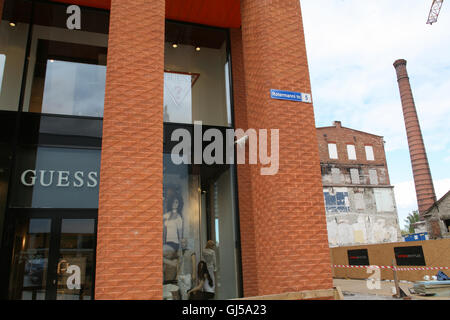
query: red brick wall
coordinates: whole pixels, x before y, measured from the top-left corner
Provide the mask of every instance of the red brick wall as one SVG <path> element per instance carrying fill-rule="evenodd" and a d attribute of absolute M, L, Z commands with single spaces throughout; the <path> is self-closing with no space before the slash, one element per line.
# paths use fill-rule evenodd
<path fill-rule="evenodd" d="M 256 261 L 254 220 L 252 200 L 252 184 L 250 172 L 250 167 L 247 165 L 238 165 L 237 171 L 238 187 L 239 211 L 241 229 L 246 231 L 241 233 L 241 245 L 242 255 L 244 295 L 248 296 L 257 293 L 257 266 Z M 247 112 L 244 69 L 242 45 L 242 34 L 240 29 L 230 29 L 231 54 L 232 58 L 233 89 L 234 103 L 235 127 L 246 130 L 248 129 L 247 120 Z"/>
<path fill-rule="evenodd" d="M 163 101 L 164 36 L 165 0 L 144 1 L 140 0 L 112 0 L 111 12 L 105 104 L 103 130 L 103 142 L 101 166 L 96 277 L 96 299 L 162 299 L 162 213 Z"/>
<path fill-rule="evenodd" d="M 321 163 L 357 165 L 367 165 L 373 167 L 384 167 L 386 170 L 386 179 L 384 184 L 390 184 L 386 159 L 383 137 L 377 136 L 348 128 L 337 126 L 332 127 L 327 127 L 317 128 L 317 133 L 319 148 L 320 159 Z M 338 155 L 338 159 L 329 159 L 328 143 L 336 143 Z M 355 146 L 357 160 L 348 160 L 347 144 L 354 144 Z M 373 148 L 375 161 L 368 161 L 366 157 L 365 146 L 370 144 Z"/>
<path fill-rule="evenodd" d="M 254 243 L 243 243 L 243 264 L 244 274 L 257 273 L 255 284 L 250 285 L 244 281 L 245 296 L 283 293 L 283 292 L 332 288 L 332 282 L 330 262 L 316 132 L 313 109 L 311 104 L 297 103 L 270 99 L 270 88 L 310 93 L 310 82 L 299 0 L 275 0 L 271 1 L 251 0 L 243 0 L 241 3 L 243 58 L 248 127 L 256 128 L 280 129 L 280 169 L 276 176 L 260 176 L 260 166 L 250 166 L 251 189 L 245 189 L 240 175 L 239 192 L 249 192 L 248 198 L 240 198 L 240 211 L 245 205 L 252 212 L 254 225 L 251 225 L 251 220 L 241 219 L 241 234 L 245 235 L 249 231 L 254 233 Z M 247 254 L 255 256 L 254 265 L 250 263 Z M 243 119 L 237 118 L 236 123 L 246 123 Z M 241 201 L 251 201 L 251 205 Z"/>

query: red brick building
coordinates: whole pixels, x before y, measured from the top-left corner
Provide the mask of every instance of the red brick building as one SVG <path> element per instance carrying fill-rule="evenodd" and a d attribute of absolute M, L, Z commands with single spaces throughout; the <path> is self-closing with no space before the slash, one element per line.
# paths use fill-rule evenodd
<path fill-rule="evenodd" d="M 193 1 L 173 0 L 63 0 L 55 1 L 1 0 L 0 68 L 2 80 L 0 100 L 1 120 L 1 171 L 0 208 L 2 239 L 0 291 L 5 299 L 186 299 L 186 289 L 195 283 L 197 263 L 203 259 L 214 282 L 215 299 L 221 299 L 331 288 L 332 282 L 313 106 L 309 103 L 270 98 L 271 89 L 310 94 L 311 89 L 299 0 L 261 1 L 257 0 Z M 204 126 L 222 132 L 228 129 L 279 129 L 279 169 L 276 175 L 260 175 L 262 165 L 205 164 L 174 165 L 171 140 L 177 129 L 195 131 L 194 121 L 202 121 Z M 215 249 L 206 248 L 208 239 L 216 243 Z"/>
<path fill-rule="evenodd" d="M 330 246 L 342 246 L 400 241 L 401 237 L 393 187 L 390 183 L 383 137 L 349 128 L 343 127 L 340 121 L 334 121 L 333 126 L 317 128 L 323 187 L 327 218 L 328 234 Z"/>

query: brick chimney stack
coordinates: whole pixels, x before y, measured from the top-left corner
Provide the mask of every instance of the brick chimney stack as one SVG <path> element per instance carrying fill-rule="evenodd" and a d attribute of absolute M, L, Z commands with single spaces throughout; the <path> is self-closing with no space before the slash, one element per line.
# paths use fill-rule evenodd
<path fill-rule="evenodd" d="M 423 139 L 417 114 L 406 67 L 407 61 L 402 59 L 395 61 L 394 66 L 396 70 L 399 86 L 406 129 L 409 147 L 418 205 L 421 220 L 423 220 L 423 213 L 433 205 L 436 201 L 436 197 L 427 156 Z"/>

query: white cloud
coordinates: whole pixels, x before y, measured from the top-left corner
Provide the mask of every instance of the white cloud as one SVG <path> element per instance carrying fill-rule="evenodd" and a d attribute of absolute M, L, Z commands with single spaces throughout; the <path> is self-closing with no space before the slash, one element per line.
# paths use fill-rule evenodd
<path fill-rule="evenodd" d="M 408 69 L 421 125 L 428 151 L 442 151 L 450 149 L 450 135 L 448 131 L 448 120 L 450 116 L 450 103 L 445 98 L 450 88 L 450 57 L 447 53 L 450 49 L 450 12 L 445 3 L 440 19 L 436 25 L 430 26 L 425 23 L 432 1 L 414 0 L 382 0 L 374 1 L 342 0 L 302 0 L 303 17 L 317 121 L 319 125 L 328 125 L 333 120 L 342 120 L 344 125 L 376 134 L 383 135 L 387 141 L 386 150 L 407 149 L 406 135 L 400 99 L 393 62 L 401 57 L 408 60 Z"/>
<path fill-rule="evenodd" d="M 414 182 L 413 180 L 395 184 L 394 189 L 397 207 L 400 225 L 402 229 L 405 225 L 404 221 L 410 212 L 411 213 L 413 210 L 417 210 L 417 201 L 415 189 Z M 435 180 L 434 184 L 436 195 L 438 200 L 450 190 L 450 178 L 446 178 L 448 179 Z"/>

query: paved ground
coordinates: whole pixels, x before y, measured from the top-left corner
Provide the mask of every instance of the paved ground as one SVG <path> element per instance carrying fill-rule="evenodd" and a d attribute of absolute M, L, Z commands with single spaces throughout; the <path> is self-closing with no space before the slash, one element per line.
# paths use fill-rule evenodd
<path fill-rule="evenodd" d="M 381 281 L 380 285 L 380 289 L 369 289 L 366 280 L 356 280 L 338 279 L 334 279 L 334 286 L 339 287 L 344 295 L 344 300 L 400 300 L 392 297 L 393 293 L 392 288 L 395 288 L 394 282 L 386 281 Z M 438 297 L 423 297 L 411 294 L 408 289 L 413 287 L 413 283 L 407 282 L 409 283 L 401 282 L 400 286 L 405 293 L 410 296 L 412 300 L 450 300 L 450 298 Z"/>

